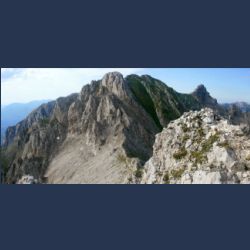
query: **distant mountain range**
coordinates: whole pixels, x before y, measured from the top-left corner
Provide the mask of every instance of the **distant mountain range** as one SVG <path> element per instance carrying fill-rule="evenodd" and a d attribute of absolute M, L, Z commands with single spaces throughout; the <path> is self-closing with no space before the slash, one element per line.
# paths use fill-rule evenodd
<path fill-rule="evenodd" d="M 230 109 L 236 108 L 241 110 L 243 112 L 250 112 L 250 104 L 245 102 L 236 102 L 232 103 L 226 103 L 222 104 L 223 107 L 229 110 Z"/>
<path fill-rule="evenodd" d="M 161 133 L 166 134 L 167 148 L 179 150 L 176 155 L 176 159 L 192 155 L 186 153 L 183 144 L 191 137 L 199 143 L 203 143 L 201 151 L 195 149 L 193 154 L 198 161 L 203 163 L 203 152 L 208 153 L 218 136 L 214 136 L 210 133 L 223 130 L 222 126 L 231 131 L 235 131 L 224 124 L 228 121 L 237 124 L 250 124 L 250 112 L 244 112 L 234 104 L 232 109 L 219 104 L 216 99 L 211 96 L 204 85 L 199 85 L 191 94 L 182 94 L 169 87 L 163 82 L 148 75 L 130 75 L 124 78 L 119 72 L 106 73 L 103 78 L 85 85 L 79 93 L 70 95 L 41 105 L 30 113 L 25 119 L 8 128 L 6 132 L 6 138 L 3 148 L 5 182 L 11 183 L 140 183 L 142 177 L 145 164 L 153 155 L 153 151 L 157 153 L 153 158 L 165 159 L 164 152 L 161 151 L 161 144 L 155 144 L 155 135 Z M 186 115 L 184 124 L 177 120 L 175 127 L 169 125 L 188 111 L 194 111 L 194 115 Z M 212 112 L 206 111 L 199 114 L 195 112 L 204 108 L 209 108 Z M 164 128 L 172 130 L 170 138 Z M 214 131 L 209 129 L 210 124 L 216 125 Z M 157 165 L 153 168 L 156 173 L 161 167 Z M 202 161 L 198 157 L 197 153 L 202 153 Z M 248 136 L 243 135 L 240 144 Z M 207 145 L 207 137 L 212 139 Z M 223 145 L 227 147 L 226 141 L 222 141 Z M 247 151 L 243 156 L 248 159 Z M 219 124 L 220 116 L 224 119 Z M 222 161 L 218 157 L 218 162 Z"/>
<path fill-rule="evenodd" d="M 13 126 L 15 125 L 22 120 L 25 119 L 28 114 L 43 103 L 45 103 L 49 101 L 50 100 L 38 100 L 27 103 L 14 103 L 7 105 L 1 106 L 1 144 L 3 141 L 4 135 L 6 130 L 9 126 Z"/>

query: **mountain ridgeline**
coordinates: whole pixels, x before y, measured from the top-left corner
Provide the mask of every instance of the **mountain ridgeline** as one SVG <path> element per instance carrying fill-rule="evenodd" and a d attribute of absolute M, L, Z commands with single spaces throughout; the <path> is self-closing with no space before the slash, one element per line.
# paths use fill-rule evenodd
<path fill-rule="evenodd" d="M 199 110 L 205 107 L 209 107 L 220 112 L 220 107 L 215 99 L 210 96 L 205 87 L 201 84 L 192 94 L 180 94 L 162 82 L 147 75 L 140 76 L 130 75 L 125 78 L 118 72 L 107 73 L 101 80 L 94 81 L 84 86 L 79 94 L 73 94 L 42 105 L 31 113 L 28 117 L 16 125 L 7 129 L 5 141 L 2 150 L 1 159 L 3 167 L 4 183 L 21 183 L 28 176 L 32 183 L 135 183 L 141 176 L 144 164 L 153 155 L 153 146 L 156 134 L 160 133 L 171 121 L 177 119 L 185 112 L 192 110 Z"/>
<path fill-rule="evenodd" d="M 10 126 L 14 126 L 15 125 L 20 121 L 24 119 L 30 113 L 36 108 L 40 106 L 41 104 L 46 103 L 50 100 L 36 100 L 38 101 L 34 101 L 27 103 L 14 103 L 9 105 L 3 106 L 1 106 L 1 143 L 3 142 L 5 133 L 7 128 Z"/>

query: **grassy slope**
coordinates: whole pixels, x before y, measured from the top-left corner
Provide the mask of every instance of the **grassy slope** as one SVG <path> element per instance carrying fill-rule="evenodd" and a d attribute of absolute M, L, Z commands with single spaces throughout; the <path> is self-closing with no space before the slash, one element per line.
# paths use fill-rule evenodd
<path fill-rule="evenodd" d="M 192 95 L 186 94 L 182 94 L 177 92 L 163 83 L 149 76 L 144 76 L 140 77 L 135 75 L 131 75 L 127 77 L 128 83 L 131 89 L 137 100 L 143 107 L 147 112 L 152 117 L 156 124 L 161 130 L 164 125 L 170 121 L 179 118 L 183 112 L 195 109 L 199 109 L 200 105 L 196 99 Z M 165 122 L 162 125 L 157 114 L 161 113 Z"/>
<path fill-rule="evenodd" d="M 158 118 L 154 104 L 153 100 L 151 98 L 146 89 L 143 85 L 139 79 L 132 76 L 129 76 L 128 79 L 129 86 L 131 90 L 135 96 L 137 100 L 151 117 L 152 117 L 155 122 L 156 125 L 161 129 L 162 129 L 162 127 Z"/>

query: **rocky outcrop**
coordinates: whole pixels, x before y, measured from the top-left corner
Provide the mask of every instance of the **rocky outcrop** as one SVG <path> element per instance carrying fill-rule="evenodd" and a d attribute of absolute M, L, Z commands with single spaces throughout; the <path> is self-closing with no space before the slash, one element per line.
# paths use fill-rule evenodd
<path fill-rule="evenodd" d="M 205 108 L 199 111 L 185 113 L 182 117 L 170 123 L 161 133 L 156 136 L 153 155 L 146 164 L 142 174 L 141 183 L 149 183 L 192 184 L 241 183 L 250 183 L 250 137 L 245 133 L 243 128 L 239 126 L 230 125 L 228 121 L 218 116 L 213 110 Z"/>
<path fill-rule="evenodd" d="M 25 176 L 30 175 L 39 182 L 60 183 L 124 183 L 131 171 L 152 155 L 152 147 L 154 140 L 154 135 L 160 131 L 152 118 L 135 99 L 126 81 L 120 73 L 112 72 L 104 76 L 102 80 L 93 82 L 83 87 L 80 94 L 58 99 L 54 102 L 40 107 L 18 125 L 8 130 L 8 134 L 6 142 L 6 154 L 10 159 L 14 159 L 11 163 L 6 178 L 8 183 L 17 182 Z"/>
<path fill-rule="evenodd" d="M 16 125 L 7 129 L 6 135 L 6 139 L 4 143 L 4 154 L 6 159 L 7 157 L 9 164 L 9 168 L 5 180 L 9 183 L 15 183 L 25 175 L 30 175 L 42 183 L 42 178 L 46 170 L 49 161 L 66 137 L 67 131 L 67 111 L 71 103 L 76 99 L 78 95 L 74 94 L 64 98 L 60 98 L 55 101 L 42 105 L 31 113 L 27 118 Z"/>
<path fill-rule="evenodd" d="M 34 178 L 34 177 L 29 175 L 25 175 L 21 177 L 17 182 L 17 184 L 36 184 L 39 182 L 35 179 Z"/>
<path fill-rule="evenodd" d="M 192 94 L 180 94 L 162 82 L 147 75 L 142 76 L 130 75 L 125 78 L 118 72 L 112 72 L 105 75 L 101 80 L 93 81 L 83 87 L 79 94 L 73 94 L 42 105 L 31 113 L 27 118 L 14 126 L 7 129 L 6 138 L 3 150 L 4 166 L 4 181 L 8 183 L 26 183 L 30 182 L 39 183 L 137 183 L 141 182 L 144 164 L 152 157 L 155 135 L 162 131 L 163 127 L 172 126 L 172 121 L 179 118 L 183 113 L 192 110 L 199 110 L 203 107 L 213 105 L 217 107 L 217 103 L 201 86 Z M 155 174 L 151 172 L 155 169 L 147 167 L 147 177 L 143 177 L 144 182 L 161 182 L 162 179 L 151 180 Z M 169 138 L 179 135 L 181 138 L 181 131 L 170 129 L 174 134 L 170 133 Z M 202 123 L 213 124 L 214 120 L 208 121 L 211 117 L 207 116 L 202 119 Z M 196 128 L 195 126 L 189 136 L 195 136 Z M 160 136 L 157 137 L 154 149 L 156 149 Z M 151 159 L 147 165 L 151 164 Z"/>
<path fill-rule="evenodd" d="M 205 86 L 202 84 L 198 86 L 192 94 L 203 106 L 213 108 L 213 109 L 218 108 L 218 104 L 216 99 L 212 98 L 210 94 L 207 90 Z"/>

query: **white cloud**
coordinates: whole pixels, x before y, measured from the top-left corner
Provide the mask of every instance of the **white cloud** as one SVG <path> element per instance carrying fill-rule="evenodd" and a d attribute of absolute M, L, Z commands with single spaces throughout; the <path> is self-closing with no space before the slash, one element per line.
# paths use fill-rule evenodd
<path fill-rule="evenodd" d="M 92 80 L 97 80 L 102 78 L 105 73 L 113 71 L 119 71 L 125 76 L 129 74 L 142 72 L 142 69 L 136 68 L 76 68 L 72 69 L 62 68 L 27 68 L 23 69 L 7 68 L 1 68 L 1 96 L 2 104 L 7 104 L 15 102 L 28 102 L 33 100 L 50 99 L 54 99 L 61 96 L 65 96 L 75 92 L 79 92 L 81 90 L 82 86 L 88 83 Z"/>

